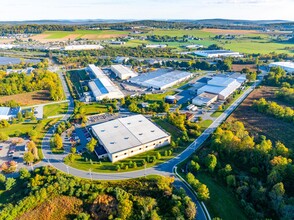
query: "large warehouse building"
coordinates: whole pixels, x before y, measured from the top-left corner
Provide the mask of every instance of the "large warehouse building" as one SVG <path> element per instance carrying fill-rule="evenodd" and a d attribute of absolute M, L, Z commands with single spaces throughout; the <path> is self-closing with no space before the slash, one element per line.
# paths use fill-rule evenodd
<path fill-rule="evenodd" d="M 199 56 L 211 58 L 226 57 L 240 57 L 244 56 L 242 55 L 238 52 L 236 52 L 228 50 L 203 50 L 199 51 L 195 51 L 194 54 Z"/>
<path fill-rule="evenodd" d="M 294 63 L 292 62 L 274 62 L 270 64 L 269 65 L 270 69 L 272 67 L 280 67 L 286 71 L 286 72 L 290 73 L 294 73 Z"/>
<path fill-rule="evenodd" d="M 129 81 L 132 83 L 142 86 L 161 90 L 171 87 L 181 82 L 189 79 L 193 77 L 193 73 L 176 70 L 164 69 L 159 69 L 159 70 L 151 72 L 141 74 L 141 75 L 130 79 Z"/>
<path fill-rule="evenodd" d="M 202 87 L 197 90 L 197 95 L 199 95 L 203 93 L 207 93 L 214 94 L 218 95 L 218 99 L 223 100 L 227 99 L 231 94 L 241 86 L 241 83 L 239 82 L 235 79 L 228 77 L 214 77 L 206 83 L 208 84 Z"/>
<path fill-rule="evenodd" d="M 123 80 L 130 79 L 128 78 L 136 77 L 137 75 L 137 73 L 136 73 L 129 68 L 125 66 L 118 64 L 120 65 L 113 65 L 111 66 L 111 70 L 114 72 L 117 77 Z"/>
<path fill-rule="evenodd" d="M 116 85 L 104 74 L 102 70 L 94 65 L 89 65 L 88 69 L 91 73 L 95 79 L 89 82 L 89 87 L 93 94 L 94 99 L 97 101 L 101 100 L 105 98 L 112 99 L 120 99 L 124 97 L 124 95 Z"/>
<path fill-rule="evenodd" d="M 105 149 L 109 158 L 112 162 L 116 162 L 123 159 L 157 148 L 164 146 L 169 145 L 171 141 L 171 136 L 162 130 L 142 115 L 129 116 L 131 117 L 121 118 L 93 126 L 92 130 L 99 142 Z"/>
<path fill-rule="evenodd" d="M 18 113 L 22 110 L 21 109 L 20 107 L 13 108 L 7 107 L 0 107 L 0 120 L 10 120 L 17 117 Z"/>

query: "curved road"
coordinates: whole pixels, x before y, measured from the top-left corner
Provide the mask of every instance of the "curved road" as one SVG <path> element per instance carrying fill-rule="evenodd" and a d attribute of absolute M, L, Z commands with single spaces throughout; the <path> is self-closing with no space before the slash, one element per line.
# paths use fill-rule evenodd
<path fill-rule="evenodd" d="M 260 81 L 258 81 L 242 94 L 229 108 L 225 110 L 223 114 L 216 119 L 203 133 L 180 154 L 174 158 L 166 162 L 156 166 L 142 170 L 128 172 L 112 173 L 99 173 L 88 171 L 79 170 L 68 166 L 63 163 L 64 157 L 69 153 L 68 150 L 61 154 L 52 154 L 50 147 L 50 140 L 54 132 L 56 126 L 50 128 L 46 134 L 42 142 L 42 149 L 44 157 L 43 162 L 39 165 L 51 165 L 60 170 L 64 172 L 78 177 L 97 180 L 120 180 L 132 178 L 136 178 L 143 177 L 147 175 L 154 175 L 154 174 L 166 176 L 174 176 L 174 168 L 180 163 L 186 159 L 199 148 L 204 142 L 215 130 L 235 109 L 253 90 Z M 194 194 L 191 191 L 182 181 L 177 178 L 175 180 L 175 186 L 184 188 L 188 194 L 193 200 L 197 206 L 197 219 L 207 219 L 202 208 Z M 72 115 L 74 107 L 74 103 L 67 86 L 63 75 L 59 73 L 66 96 L 66 97 L 69 102 L 69 108 L 67 114 L 59 121 L 66 121 Z"/>

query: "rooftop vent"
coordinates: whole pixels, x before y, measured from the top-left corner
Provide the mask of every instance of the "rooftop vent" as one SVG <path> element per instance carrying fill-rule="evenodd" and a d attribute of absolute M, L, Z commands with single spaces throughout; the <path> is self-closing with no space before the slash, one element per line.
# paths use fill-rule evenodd
<path fill-rule="evenodd" d="M 151 132 L 155 132 L 155 130 L 151 130 Z"/>
<path fill-rule="evenodd" d="M 104 128 L 103 130 L 102 128 L 101 132 L 105 132 Z"/>
<path fill-rule="evenodd" d="M 117 124 L 115 127 L 114 125 L 114 128 L 118 128 Z"/>
<path fill-rule="evenodd" d="M 143 135 L 143 133 L 139 133 L 139 135 Z"/>
<path fill-rule="evenodd" d="M 110 144 L 115 144 L 115 142 L 110 142 Z"/>
<path fill-rule="evenodd" d="M 126 139 L 126 140 L 130 138 L 128 137 L 123 138 Z"/>

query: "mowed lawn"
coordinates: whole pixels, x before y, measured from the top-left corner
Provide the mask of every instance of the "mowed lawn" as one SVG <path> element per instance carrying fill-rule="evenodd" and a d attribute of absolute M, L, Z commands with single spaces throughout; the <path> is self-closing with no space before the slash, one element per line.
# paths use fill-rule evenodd
<path fill-rule="evenodd" d="M 44 106 L 43 111 L 43 113 L 46 117 L 59 115 L 66 114 L 66 113 L 68 109 L 68 104 L 66 101 L 65 103 L 53 104 Z"/>
<path fill-rule="evenodd" d="M 91 103 L 91 104 L 84 105 L 80 107 L 80 112 L 85 112 L 86 115 L 92 115 L 101 113 L 105 113 L 108 112 L 108 105 L 106 104 L 95 103 Z"/>
<path fill-rule="evenodd" d="M 228 220 L 244 220 L 248 219 L 243 212 L 243 211 L 239 203 L 236 199 L 233 193 L 226 187 L 217 182 L 211 177 L 208 174 L 204 173 L 200 173 L 196 175 L 196 177 L 201 182 L 205 184 L 206 184 L 209 189 L 210 193 L 210 199 L 204 204 L 206 205 L 211 216 L 212 217 L 220 217 L 221 219 Z"/>

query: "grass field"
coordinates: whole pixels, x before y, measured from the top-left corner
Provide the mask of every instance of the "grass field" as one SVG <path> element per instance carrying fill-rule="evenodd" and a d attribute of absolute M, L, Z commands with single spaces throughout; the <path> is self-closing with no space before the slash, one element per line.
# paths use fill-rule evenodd
<path fill-rule="evenodd" d="M 163 101 L 166 96 L 170 95 L 174 95 L 175 93 L 175 91 L 167 91 L 167 92 L 155 94 L 147 94 L 146 97 L 146 101 Z"/>
<path fill-rule="evenodd" d="M 202 130 L 204 130 L 208 128 L 212 123 L 213 121 L 208 119 L 203 121 L 202 121 L 198 124 L 200 125 Z"/>
<path fill-rule="evenodd" d="M 67 75 L 71 81 L 74 87 L 79 94 L 82 94 L 83 92 L 83 91 L 80 81 L 81 79 L 80 74 L 82 77 L 86 77 L 84 75 L 84 70 L 72 70 L 67 72 Z M 80 73 L 81 71 L 81 75 Z"/>
<path fill-rule="evenodd" d="M 41 36 L 40 40 L 45 39 L 49 40 L 52 39 L 61 39 L 72 38 L 76 39 L 79 38 L 83 38 L 93 40 L 105 39 L 110 38 L 114 38 L 126 35 L 130 33 L 128 31 L 110 30 L 77 30 L 75 31 L 47 31 L 41 34 Z"/>
<path fill-rule="evenodd" d="M 233 220 L 237 219 L 240 220 L 244 220 L 248 219 L 243 212 L 242 209 L 239 204 L 234 195 L 227 187 L 222 185 L 218 182 L 213 179 L 212 177 L 205 173 L 200 173 L 196 175 L 196 177 L 201 182 L 205 184 L 209 189 L 210 193 L 210 197 L 209 201 L 205 202 L 205 204 L 207 207 L 209 212 L 212 217 L 219 217 L 222 219 L 229 220 Z"/>
<path fill-rule="evenodd" d="M 95 103 L 91 103 L 91 104 L 84 105 L 80 107 L 80 111 L 83 112 L 85 112 L 85 115 L 92 115 L 102 113 L 108 112 L 108 105 L 106 104 Z"/>
<path fill-rule="evenodd" d="M 49 91 L 44 90 L 40 90 L 40 91 L 31 92 L 27 93 L 23 93 L 14 95 L 4 96 L 0 96 L 0 103 L 4 103 L 4 102 L 13 100 L 20 104 L 22 106 L 29 106 L 39 104 L 47 103 L 51 101 Z"/>
<path fill-rule="evenodd" d="M 58 103 L 60 104 L 45 105 L 43 110 L 43 114 L 47 117 L 52 116 L 61 115 L 66 113 L 68 108 L 68 103 Z"/>

